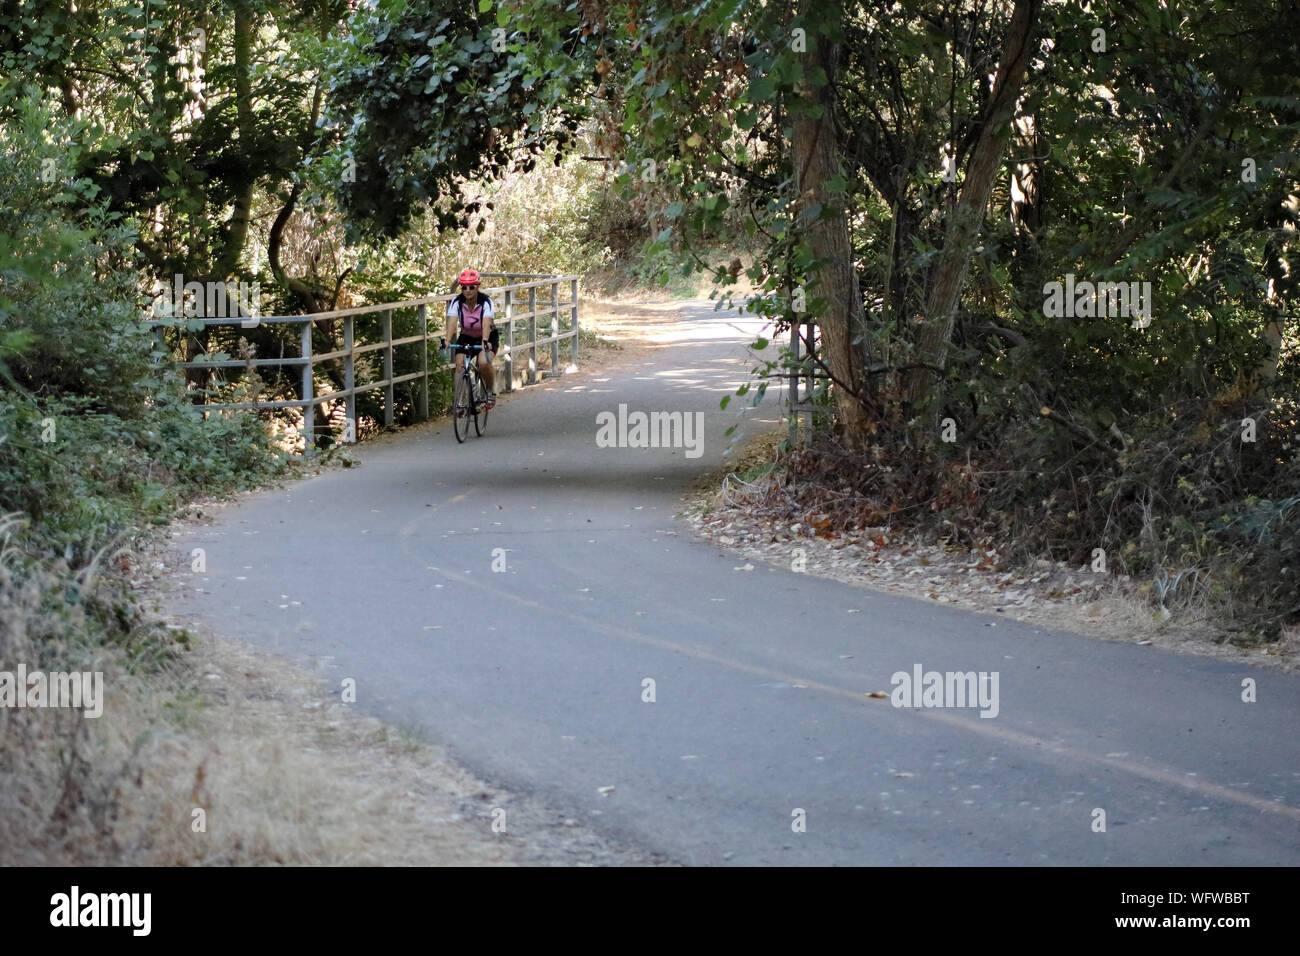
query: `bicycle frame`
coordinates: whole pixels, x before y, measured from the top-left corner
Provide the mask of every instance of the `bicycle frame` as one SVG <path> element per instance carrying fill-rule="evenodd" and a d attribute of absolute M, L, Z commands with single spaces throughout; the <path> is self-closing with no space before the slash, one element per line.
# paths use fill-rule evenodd
<path fill-rule="evenodd" d="M 473 419 L 476 434 L 481 436 L 486 427 L 486 421 L 489 408 L 479 401 L 478 395 L 480 391 L 486 392 L 486 388 L 477 368 L 476 354 L 485 350 L 484 345 L 454 345 L 449 348 L 455 354 L 464 354 L 466 358 L 461 371 L 453 381 L 460 380 L 464 383 L 467 403 L 461 407 L 456 405 L 456 389 L 453 385 L 453 430 L 458 443 L 465 441 L 461 434 L 461 421 L 464 420 L 465 437 L 468 437 L 468 420 Z"/>
<path fill-rule="evenodd" d="M 453 354 L 464 354 L 466 358 L 461 375 L 465 377 L 473 376 L 470 380 L 472 397 L 474 382 L 482 380 L 477 367 L 476 354 L 485 351 L 485 346 L 481 345 L 476 346 L 470 345 L 454 345 L 450 347 Z"/>

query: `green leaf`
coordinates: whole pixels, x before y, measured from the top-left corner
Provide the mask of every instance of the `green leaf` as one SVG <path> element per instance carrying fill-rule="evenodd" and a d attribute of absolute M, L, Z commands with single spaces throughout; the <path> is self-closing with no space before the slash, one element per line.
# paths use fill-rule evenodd
<path fill-rule="evenodd" d="M 491 0 L 479 0 L 478 9 L 480 13 L 485 13 L 490 10 L 492 4 Z"/>

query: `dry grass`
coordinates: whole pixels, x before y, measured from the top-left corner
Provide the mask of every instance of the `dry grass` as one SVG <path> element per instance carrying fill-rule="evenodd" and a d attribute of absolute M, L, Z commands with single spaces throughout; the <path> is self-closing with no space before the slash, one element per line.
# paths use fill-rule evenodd
<path fill-rule="evenodd" d="M 104 718 L 88 719 L 72 709 L 4 707 L 0 709 L 0 864 L 95 862 L 105 857 L 105 837 L 110 837 L 114 827 L 115 794 L 129 766 L 132 741 L 119 735 L 105 734 Z M 67 582 L 57 572 L 35 566 L 17 571 L 18 555 L 5 534 L 0 536 L 0 668 L 13 673 L 21 664 L 29 671 L 105 671 L 105 714 L 120 700 L 120 687 L 109 678 L 123 668 L 123 654 L 107 649 L 92 654 L 74 647 L 66 636 L 86 629 L 84 605 L 72 604 L 60 606 L 60 621 L 43 612 L 47 597 L 62 590 Z M 14 528 L 12 515 L 4 521 L 6 533 Z"/>
<path fill-rule="evenodd" d="M 325 696 L 323 687 L 284 663 L 212 638 L 149 679 L 131 675 L 111 653 L 96 664 L 107 672 L 104 716 L 91 720 L 69 710 L 0 709 L 0 865 L 369 864 L 388 863 L 470 865 L 506 862 L 515 854 L 483 820 L 467 820 L 462 807 L 479 793 L 486 815 L 493 795 L 431 748 L 421 745 Z M 23 629 L 20 607 L 7 607 L 3 658 L 6 667 L 39 660 Z M 56 655 L 46 654 L 44 666 L 54 668 Z"/>
<path fill-rule="evenodd" d="M 103 717 L 92 720 L 61 710 L 0 710 L 0 865 L 454 865 L 655 864 L 661 859 L 610 843 L 578 821 L 564 818 L 531 800 L 485 784 L 447 758 L 440 748 L 356 711 L 320 680 L 283 660 L 208 633 L 163 670 L 146 679 L 127 674 L 118 660 L 102 662 L 108 685 Z M 5 630 L 4 661 L 33 660 L 13 637 L 21 631 Z M 505 832 L 493 832 L 494 819 L 504 820 Z M 3 623 L 16 620 L 12 604 Z"/>
<path fill-rule="evenodd" d="M 150 746 L 139 756 L 144 769 L 136 778 L 137 792 L 125 803 L 122 825 L 143 853 L 135 862 L 154 864 L 479 865 L 508 862 L 513 853 L 490 829 L 490 811 L 495 794 L 446 761 L 437 749 L 415 741 L 373 719 L 354 713 L 310 676 L 273 657 L 209 635 L 197 644 L 186 669 L 191 680 L 153 688 L 152 707 L 137 699 L 121 719 L 126 725 L 153 724 L 161 709 L 170 709 L 171 731 L 153 734 Z M 482 819 L 466 819 L 462 807 L 473 797 L 483 806 Z M 206 831 L 195 832 L 195 807 L 205 810 Z"/>

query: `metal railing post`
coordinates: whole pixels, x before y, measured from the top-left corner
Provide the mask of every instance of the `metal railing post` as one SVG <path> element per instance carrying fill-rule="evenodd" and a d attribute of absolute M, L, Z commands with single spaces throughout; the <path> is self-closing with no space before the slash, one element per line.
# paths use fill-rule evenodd
<path fill-rule="evenodd" d="M 422 335 L 420 367 L 421 371 L 421 386 L 417 398 L 417 415 L 421 421 L 429 419 L 429 375 L 428 346 L 429 342 L 428 327 L 427 305 L 423 304 L 418 307 L 417 319 Z"/>
<path fill-rule="evenodd" d="M 529 287 L 529 317 L 528 321 L 529 339 L 528 384 L 536 384 L 536 348 L 537 332 L 536 309 L 536 287 Z"/>
<path fill-rule="evenodd" d="M 554 377 L 560 373 L 559 362 L 559 317 L 558 280 L 551 283 L 551 310 L 549 324 L 551 341 L 550 345 L 551 357 L 551 376 Z"/>
<path fill-rule="evenodd" d="M 805 420 L 805 444 L 812 445 L 815 422 L 815 411 L 810 407 Z M 805 393 L 808 403 L 812 403 L 815 387 L 814 365 L 810 362 L 805 384 Z M 816 335 L 813 323 L 810 318 L 806 323 L 809 356 L 813 356 L 816 345 Z"/>
<path fill-rule="evenodd" d="M 344 358 L 345 380 L 345 389 L 347 393 L 345 400 L 346 416 L 344 441 L 347 441 L 349 434 L 355 442 L 357 429 L 355 384 L 355 339 L 354 318 L 351 314 L 344 318 L 344 346 L 347 353 Z"/>
<path fill-rule="evenodd" d="M 385 387 L 385 408 L 384 412 L 385 426 L 393 425 L 394 388 L 392 380 L 393 376 L 392 310 L 386 308 L 383 312 L 382 327 L 382 333 L 385 344 L 384 355 L 384 378 L 387 383 Z"/>
<path fill-rule="evenodd" d="M 508 392 L 513 390 L 513 303 L 512 290 L 508 287 L 504 293 L 504 319 L 507 327 L 506 340 L 507 347 L 504 363 L 504 371 L 506 379 L 506 386 L 503 391 Z"/>
<path fill-rule="evenodd" d="M 571 322 L 571 363 L 576 366 L 579 359 L 579 317 L 578 294 L 578 281 L 575 277 L 571 282 L 571 301 L 572 305 Z"/>
<path fill-rule="evenodd" d="M 788 440 L 792 446 L 798 443 L 798 435 L 799 373 L 797 366 L 800 354 L 799 321 L 797 317 L 791 325 L 791 343 L 790 348 L 792 366 L 789 375 L 788 399 L 789 409 Z"/>
<path fill-rule="evenodd" d="M 302 367 L 301 383 L 303 407 L 303 420 L 304 458 L 310 458 L 313 454 L 315 438 L 314 431 L 314 402 L 312 352 L 312 340 L 313 322 L 309 319 L 302 324 L 300 343 L 301 357 L 306 360 Z"/>

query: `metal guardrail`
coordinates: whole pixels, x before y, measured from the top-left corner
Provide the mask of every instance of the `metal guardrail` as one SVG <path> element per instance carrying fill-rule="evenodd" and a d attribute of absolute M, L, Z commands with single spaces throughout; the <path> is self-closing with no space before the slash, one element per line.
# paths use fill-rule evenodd
<path fill-rule="evenodd" d="M 203 410 L 264 410 L 302 408 L 304 457 L 311 457 L 314 445 L 314 407 L 320 404 L 345 400 L 347 419 L 356 425 L 356 394 L 385 388 L 384 425 L 393 425 L 394 386 L 407 381 L 421 380 L 416 403 L 417 419 L 429 418 L 429 304 L 441 303 L 433 338 L 443 334 L 445 305 L 457 296 L 448 294 L 306 315 L 256 317 L 257 325 L 301 324 L 299 357 L 172 362 L 174 369 L 205 369 L 286 366 L 301 366 L 301 398 L 296 400 L 204 404 Z M 537 382 L 536 348 L 549 344 L 552 374 L 560 369 L 560 341 L 570 340 L 571 363 L 578 362 L 579 340 L 578 275 L 482 273 L 483 278 L 505 278 L 506 285 L 483 288 L 493 299 L 497 322 L 505 340 L 501 349 L 507 392 L 514 390 L 515 350 L 526 351 L 526 385 Z M 311 332 L 316 322 L 344 319 L 344 348 L 323 354 L 313 353 Z M 320 363 L 342 359 L 344 366 L 344 389 L 316 395 L 313 369 Z M 164 328 L 184 327 L 186 322 L 201 320 L 203 327 L 238 326 L 246 328 L 251 318 L 197 318 L 158 320 L 148 323 L 166 352 Z M 356 356 L 383 349 L 383 378 L 359 385 L 355 381 Z M 355 341 L 355 317 L 375 313 L 382 313 L 382 340 L 359 345 Z M 420 343 L 420 371 L 394 376 L 394 351 L 397 347 Z M 416 307 L 419 334 L 393 339 L 392 312 Z M 527 341 L 515 342 L 515 322 L 527 321 Z M 560 301 L 560 285 L 569 285 L 570 300 Z M 538 318 L 545 318 L 545 338 L 538 338 Z M 561 312 L 570 313 L 569 329 L 561 328 Z M 549 299 L 538 302 L 538 289 L 549 290 Z M 522 300 L 527 302 L 527 312 L 516 311 Z"/>
<path fill-rule="evenodd" d="M 814 431 L 814 415 L 828 410 L 813 403 L 814 380 L 819 377 L 814 369 L 810 368 L 804 372 L 793 370 L 777 377 L 788 377 L 787 411 L 789 416 L 788 439 L 791 445 L 801 442 L 811 444 Z M 793 323 L 790 330 L 790 352 L 794 363 L 799 362 L 808 353 L 802 337 L 806 337 L 808 342 L 816 344 L 816 329 L 814 323 L 802 318 Z M 800 387 L 801 379 L 803 383 L 802 395 Z"/>

